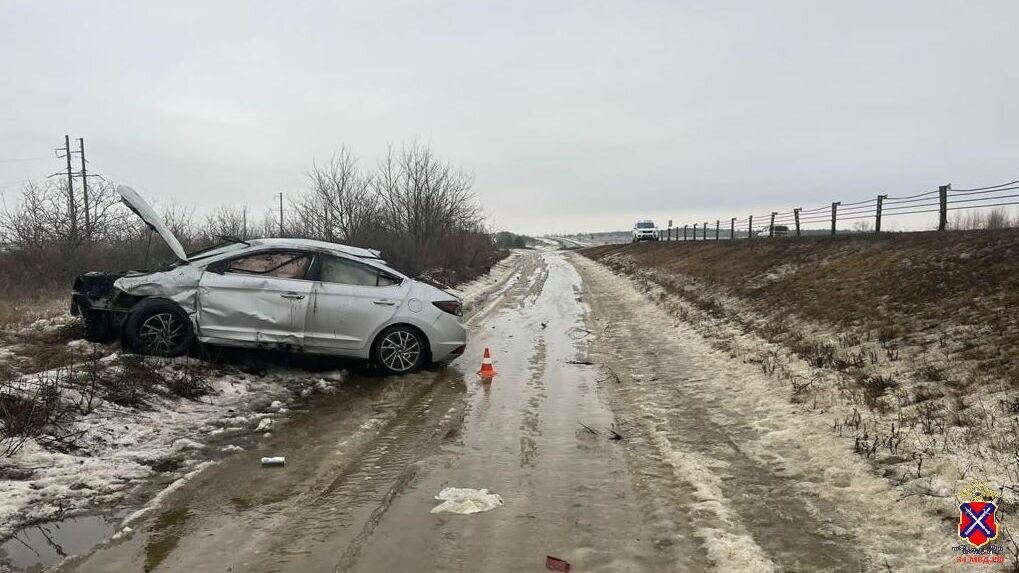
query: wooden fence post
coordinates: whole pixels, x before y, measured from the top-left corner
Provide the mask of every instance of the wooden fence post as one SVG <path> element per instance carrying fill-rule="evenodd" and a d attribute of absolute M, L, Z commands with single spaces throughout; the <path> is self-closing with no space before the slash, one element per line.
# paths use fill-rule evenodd
<path fill-rule="evenodd" d="M 774 236 L 774 229 L 775 223 L 774 223 L 777 212 L 772 212 L 771 215 L 770 223 L 769 228 L 769 238 L 773 238 Z"/>
<path fill-rule="evenodd" d="M 715 240 L 719 240 L 719 236 L 720 220 L 716 220 L 715 235 Z"/>
<path fill-rule="evenodd" d="M 687 235 L 688 225 L 684 225 L 683 230 L 683 240 L 686 241 L 687 239 Z"/>
<path fill-rule="evenodd" d="M 730 227 L 730 240 L 734 239 L 735 237 L 735 224 L 736 218 L 731 218 Z"/>
<path fill-rule="evenodd" d="M 697 235 L 697 230 L 698 224 L 695 223 L 693 226 L 693 240 L 696 241 Z"/>
<path fill-rule="evenodd" d="M 794 208 L 794 215 L 796 231 L 796 236 L 799 237 L 801 236 L 800 219 L 800 214 L 801 208 Z"/>
<path fill-rule="evenodd" d="M 832 205 L 831 233 L 832 235 L 836 235 L 837 215 L 837 208 L 840 204 L 840 202 L 833 202 Z"/>
<path fill-rule="evenodd" d="M 951 184 L 950 184 L 939 187 L 939 222 L 938 231 L 944 231 L 947 229 L 947 193 L 951 188 Z"/>
<path fill-rule="evenodd" d="M 703 240 L 707 240 L 707 234 L 708 222 L 704 222 L 702 230 L 702 238 Z"/>

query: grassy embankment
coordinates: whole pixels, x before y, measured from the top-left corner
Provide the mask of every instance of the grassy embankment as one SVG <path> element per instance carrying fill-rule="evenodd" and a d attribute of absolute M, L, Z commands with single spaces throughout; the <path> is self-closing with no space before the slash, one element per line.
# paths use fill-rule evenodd
<path fill-rule="evenodd" d="M 830 421 L 832 427 L 855 451 L 908 491 L 909 496 L 927 500 L 952 520 L 954 494 L 966 479 L 986 479 L 1002 492 L 1003 514 L 1019 510 L 1019 230 L 1001 230 L 690 242 L 601 246 L 581 250 L 584 255 L 630 277 L 655 300 L 731 356 L 759 366 L 777 382 L 788 386 L 790 399 Z M 1009 548 L 1019 564 L 1019 545 Z"/>

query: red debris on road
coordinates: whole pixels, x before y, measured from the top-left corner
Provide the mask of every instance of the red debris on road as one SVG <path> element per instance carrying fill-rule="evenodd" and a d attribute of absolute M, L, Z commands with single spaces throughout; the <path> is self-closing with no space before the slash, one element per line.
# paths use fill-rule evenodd
<path fill-rule="evenodd" d="M 570 563 L 552 556 L 546 556 L 546 560 L 545 565 L 548 570 L 562 573 L 569 572 L 571 568 Z"/>

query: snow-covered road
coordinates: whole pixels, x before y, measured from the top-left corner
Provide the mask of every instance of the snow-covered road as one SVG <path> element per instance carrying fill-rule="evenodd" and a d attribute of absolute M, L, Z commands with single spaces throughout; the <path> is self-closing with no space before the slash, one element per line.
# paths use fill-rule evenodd
<path fill-rule="evenodd" d="M 578 255 L 543 248 L 516 256 L 504 278 L 474 290 L 467 355 L 450 366 L 396 379 L 350 377 L 333 396 L 320 396 L 274 436 L 199 473 L 119 538 L 63 565 L 65 571 L 542 571 L 549 555 L 571 563 L 574 571 L 815 571 L 936 570 L 951 561 L 952 525 L 936 522 L 897 498 L 893 489 L 826 431 L 824 420 L 789 404 L 786 396 L 755 369 L 719 354 L 621 278 Z M 447 487 L 486 489 L 500 496 L 505 504 L 474 514 L 432 513 L 438 492 Z M 486 383 L 474 374 L 484 348 L 491 348 L 498 376 Z M 257 462 L 262 455 L 286 455 L 286 467 L 262 470 Z"/>

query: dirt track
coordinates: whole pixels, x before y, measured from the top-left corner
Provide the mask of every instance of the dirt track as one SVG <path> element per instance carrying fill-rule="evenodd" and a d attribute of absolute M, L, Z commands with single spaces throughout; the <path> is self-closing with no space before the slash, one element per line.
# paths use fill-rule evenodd
<path fill-rule="evenodd" d="M 748 368 L 718 355 L 617 276 L 581 257 L 549 250 L 527 252 L 505 283 L 492 286 L 470 319 L 472 333 L 466 357 L 445 368 L 396 379 L 351 378 L 337 396 L 322 398 L 271 438 L 208 469 L 168 498 L 154 514 L 133 524 L 133 533 L 63 567 L 68 571 L 542 571 L 546 554 L 568 560 L 576 571 L 843 571 L 925 569 L 950 560 L 951 526 L 931 522 L 911 505 L 897 504 L 891 488 L 835 442 L 821 420 L 795 410 L 780 391 L 762 386 Z M 472 515 L 431 514 L 435 495 L 445 486 L 486 488 L 503 496 L 505 506 Z M 484 346 L 493 350 L 498 377 L 486 385 L 474 373 Z M 286 455 L 287 467 L 267 471 L 257 464 L 262 455 Z M 613 427 L 625 439 L 611 440 Z"/>

